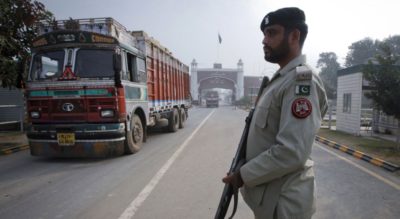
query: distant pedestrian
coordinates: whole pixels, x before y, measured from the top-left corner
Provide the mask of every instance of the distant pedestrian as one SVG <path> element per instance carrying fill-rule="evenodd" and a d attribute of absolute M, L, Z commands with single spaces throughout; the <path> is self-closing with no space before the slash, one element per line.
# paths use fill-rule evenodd
<path fill-rule="evenodd" d="M 239 171 L 224 177 L 223 181 L 238 187 L 242 187 L 241 192 L 244 199 L 254 213 L 256 219 L 283 218 L 311 218 L 315 210 L 315 186 L 313 168 L 313 162 L 310 158 L 311 151 L 317 131 L 320 127 L 321 121 L 327 110 L 327 101 L 325 91 L 322 82 L 318 76 L 306 63 L 305 55 L 302 55 L 302 48 L 308 32 L 308 27 L 305 22 L 305 15 L 303 11 L 297 8 L 284 8 L 268 13 L 262 20 L 260 28 L 264 35 L 263 43 L 264 47 L 265 61 L 278 64 L 280 67 L 264 90 L 258 101 L 250 126 L 246 151 L 246 162 Z"/>

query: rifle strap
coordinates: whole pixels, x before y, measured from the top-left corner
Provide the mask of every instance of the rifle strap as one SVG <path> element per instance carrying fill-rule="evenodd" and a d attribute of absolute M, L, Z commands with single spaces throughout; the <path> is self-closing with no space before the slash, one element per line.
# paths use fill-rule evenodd
<path fill-rule="evenodd" d="M 235 214 L 237 209 L 238 199 L 238 194 L 239 188 L 234 186 L 231 187 L 233 187 L 234 203 L 232 213 L 230 217 L 228 218 L 231 219 L 233 218 Z"/>
<path fill-rule="evenodd" d="M 258 101 L 262 94 L 264 89 L 265 89 L 270 82 L 269 83 L 269 78 L 266 76 L 264 76 L 261 83 L 257 97 L 255 102 L 255 106 L 256 106 Z"/>
<path fill-rule="evenodd" d="M 234 203 L 232 213 L 229 219 L 232 219 L 234 216 L 236 212 L 238 203 L 238 197 L 239 187 L 235 186 L 236 185 L 231 184 L 233 192 L 234 199 Z M 241 167 L 245 164 L 245 158 L 244 158 L 240 160 L 239 161 L 236 167 L 234 172 L 239 172 Z"/>

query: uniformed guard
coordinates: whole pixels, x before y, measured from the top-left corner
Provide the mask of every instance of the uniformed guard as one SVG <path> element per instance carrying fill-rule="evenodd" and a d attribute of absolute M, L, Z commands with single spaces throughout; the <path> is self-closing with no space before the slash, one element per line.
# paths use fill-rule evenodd
<path fill-rule="evenodd" d="M 313 168 L 313 162 L 310 157 L 312 147 L 316 135 L 327 109 L 327 101 L 325 91 L 322 82 L 316 73 L 306 63 L 306 58 L 302 53 L 302 49 L 308 30 L 305 20 L 305 15 L 303 11 L 297 8 L 284 8 L 268 13 L 262 20 L 260 28 L 264 35 L 263 43 L 264 47 L 265 61 L 278 64 L 280 67 L 264 90 L 258 101 L 250 126 L 246 151 L 246 162 L 238 171 L 223 178 L 223 182 L 242 187 L 241 192 L 245 201 L 253 211 L 257 219 L 278 218 L 311 218 L 315 210 L 315 186 Z"/>

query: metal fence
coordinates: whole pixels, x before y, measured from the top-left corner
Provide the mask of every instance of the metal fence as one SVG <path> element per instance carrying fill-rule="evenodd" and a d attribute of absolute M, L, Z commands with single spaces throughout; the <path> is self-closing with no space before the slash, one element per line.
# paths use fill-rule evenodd
<path fill-rule="evenodd" d="M 25 113 L 24 106 L 22 105 L 0 105 L 0 126 L 11 124 L 20 124 L 20 131 L 23 132 L 24 128 L 24 123 Z"/>
<path fill-rule="evenodd" d="M 396 132 L 399 128 L 398 123 L 400 122 L 392 116 L 389 116 L 384 113 L 381 111 L 374 110 L 372 113 L 372 126 L 374 131 L 385 133 L 392 133 Z"/>
<path fill-rule="evenodd" d="M 372 124 L 373 118 L 373 109 L 361 109 L 360 121 L 361 127 L 365 127 L 370 128 Z"/>

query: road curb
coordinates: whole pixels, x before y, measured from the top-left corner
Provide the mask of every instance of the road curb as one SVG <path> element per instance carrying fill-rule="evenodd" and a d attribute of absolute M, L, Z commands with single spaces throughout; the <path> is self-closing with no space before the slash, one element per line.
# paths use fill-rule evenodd
<path fill-rule="evenodd" d="M 362 152 L 355 150 L 352 149 L 347 146 L 340 144 L 322 137 L 318 136 L 316 136 L 316 141 L 317 141 L 331 147 L 346 153 L 357 158 L 373 164 L 377 166 L 381 167 L 388 171 L 392 172 L 396 171 L 400 169 L 400 167 L 378 158 L 375 158 Z"/>
<path fill-rule="evenodd" d="M 0 155 L 7 155 L 20 151 L 25 150 L 29 148 L 29 145 L 19 145 L 21 146 L 9 147 L 11 148 L 1 149 L 0 151 Z"/>

